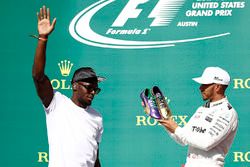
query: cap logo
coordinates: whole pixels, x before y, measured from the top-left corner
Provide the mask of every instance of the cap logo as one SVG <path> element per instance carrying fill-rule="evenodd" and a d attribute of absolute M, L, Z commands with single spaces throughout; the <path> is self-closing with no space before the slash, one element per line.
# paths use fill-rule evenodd
<path fill-rule="evenodd" d="M 72 63 L 68 60 L 69 61 L 65 60 L 63 61 L 62 61 L 59 63 L 58 64 L 60 71 L 62 76 L 69 76 L 71 70 L 73 65 L 73 63 Z"/>
<path fill-rule="evenodd" d="M 214 77 L 214 80 L 221 81 L 223 81 L 223 79 L 221 79 L 218 77 Z"/>

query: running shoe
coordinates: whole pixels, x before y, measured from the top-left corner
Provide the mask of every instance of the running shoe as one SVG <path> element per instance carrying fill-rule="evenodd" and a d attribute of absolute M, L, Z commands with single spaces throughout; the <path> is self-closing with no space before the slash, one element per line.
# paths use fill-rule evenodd
<path fill-rule="evenodd" d="M 140 95 L 141 98 L 144 106 L 144 110 L 146 113 L 148 115 L 153 118 L 157 119 L 161 119 L 161 116 L 157 107 L 157 105 L 155 99 L 152 95 L 149 89 L 146 89 L 142 91 Z"/>
<path fill-rule="evenodd" d="M 159 88 L 160 87 L 154 86 L 151 91 L 152 91 L 152 94 L 155 98 L 156 103 L 158 108 L 158 110 L 162 118 L 167 119 L 171 117 L 171 115 L 172 115 L 167 103 L 165 99 L 165 97 Z"/>

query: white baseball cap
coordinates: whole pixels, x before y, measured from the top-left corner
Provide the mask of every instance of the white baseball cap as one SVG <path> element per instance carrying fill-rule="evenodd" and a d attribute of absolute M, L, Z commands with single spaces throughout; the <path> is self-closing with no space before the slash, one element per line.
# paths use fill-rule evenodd
<path fill-rule="evenodd" d="M 221 68 L 219 67 L 207 67 L 204 71 L 201 77 L 193 78 L 194 81 L 200 84 L 210 84 L 215 83 L 223 85 L 229 85 L 230 81 L 230 77 L 228 73 L 229 72 L 227 72 Z"/>

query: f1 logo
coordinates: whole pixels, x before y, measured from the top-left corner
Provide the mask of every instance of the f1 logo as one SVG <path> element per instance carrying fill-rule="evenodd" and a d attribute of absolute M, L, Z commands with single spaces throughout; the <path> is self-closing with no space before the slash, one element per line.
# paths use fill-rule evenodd
<path fill-rule="evenodd" d="M 140 4 L 146 3 L 149 0 L 130 0 L 119 15 L 116 19 L 112 25 L 112 27 L 120 27 L 124 26 L 124 25 L 130 17 L 131 18 L 137 18 L 141 12 L 143 10 L 141 9 L 137 9 L 136 7 Z"/>
<path fill-rule="evenodd" d="M 148 18 L 154 18 L 154 19 L 150 26 L 167 26 L 173 19 L 180 8 L 183 4 L 185 0 L 159 0 L 155 7 L 154 8 L 148 16 Z M 133 18 L 137 18 L 140 14 L 143 9 L 137 9 L 138 5 L 143 4 L 149 1 L 150 0 L 129 0 L 129 2 L 127 4 L 113 23 L 112 26 L 113 27 L 123 27 L 128 20 L 129 19 Z"/>

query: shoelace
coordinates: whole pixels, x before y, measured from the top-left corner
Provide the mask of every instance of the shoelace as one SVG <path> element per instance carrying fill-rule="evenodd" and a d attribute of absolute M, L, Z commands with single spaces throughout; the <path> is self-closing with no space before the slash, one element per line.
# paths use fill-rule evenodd
<path fill-rule="evenodd" d="M 157 108 L 157 106 L 154 99 L 151 97 L 149 100 L 150 107 L 151 105 L 153 108 Z"/>
<path fill-rule="evenodd" d="M 160 104 L 158 104 L 162 107 L 166 106 L 165 105 L 163 96 L 160 95 L 162 94 L 157 93 L 156 96 L 157 99 L 158 97 Z"/>

